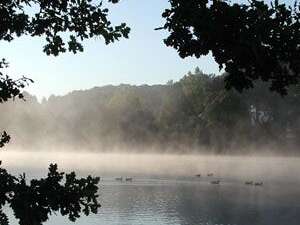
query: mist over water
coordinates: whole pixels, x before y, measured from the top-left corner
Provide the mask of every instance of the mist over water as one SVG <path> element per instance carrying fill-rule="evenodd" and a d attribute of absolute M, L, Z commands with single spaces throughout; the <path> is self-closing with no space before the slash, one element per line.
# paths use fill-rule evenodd
<path fill-rule="evenodd" d="M 2 105 L 3 115 L 0 119 L 0 123 L 13 139 L 4 151 L 0 151 L 0 157 L 3 167 L 15 175 L 25 172 L 27 180 L 43 177 L 47 174 L 49 164 L 57 163 L 60 171 L 70 172 L 74 170 L 79 177 L 91 174 L 102 178 L 99 184 L 99 200 L 102 206 L 98 214 L 80 218 L 78 224 L 137 225 L 221 225 L 284 225 L 299 225 L 300 178 L 298 174 L 300 162 L 298 147 L 300 143 L 299 132 L 300 127 L 298 95 L 289 95 L 286 102 L 279 96 L 272 95 L 264 84 L 258 85 L 254 92 L 246 92 L 242 94 L 232 91 L 224 93 L 223 86 L 223 76 L 217 77 L 202 73 L 197 67 L 194 73 L 189 73 L 177 82 L 170 81 L 167 85 L 139 86 L 126 85 L 99 87 L 83 91 L 76 91 L 64 96 L 52 96 L 39 103 L 34 95 L 24 94 L 27 101 L 14 102 Z M 46 225 L 70 224 L 67 219 L 60 216 L 52 216 Z"/>
<path fill-rule="evenodd" d="M 151 176 L 174 177 L 189 177 L 198 174 L 205 176 L 209 173 L 213 173 L 215 177 L 222 179 L 240 179 L 245 180 L 250 179 L 257 179 L 267 181 L 275 181 L 300 182 L 300 177 L 297 175 L 300 168 L 300 158 L 295 157 L 261 156 L 222 156 L 218 155 L 182 154 L 172 154 L 144 153 L 140 154 L 134 153 L 104 153 L 59 151 L 61 152 L 49 152 L 43 151 L 39 152 L 21 151 L 1 151 L 0 156 L 4 166 L 16 172 L 20 169 L 20 172 L 27 169 L 39 171 L 45 171 L 50 163 L 57 163 L 62 170 L 72 170 L 90 173 L 100 176 L 128 176 L 147 177 Z"/>
<path fill-rule="evenodd" d="M 300 197 L 299 185 L 300 181 L 298 173 L 300 166 L 300 159 L 295 157 L 247 156 L 222 156 L 191 154 L 186 155 L 166 154 L 109 153 L 75 152 L 46 152 L 2 151 L 0 155 L 4 166 L 10 171 L 16 174 L 26 172 L 28 178 L 44 176 L 47 172 L 47 168 L 50 163 L 58 163 L 60 169 L 67 172 L 75 170 L 78 175 L 92 174 L 101 177 L 99 193 L 99 199 L 102 206 L 98 214 L 80 218 L 76 224 L 137 225 L 141 224 L 152 225 L 156 224 L 169 225 L 189 225 L 193 224 L 210 225 L 222 224 L 231 225 L 264 225 L 268 224 L 277 225 L 287 224 L 292 225 L 297 225 L 300 220 L 298 213 L 300 209 L 298 201 Z M 46 225 L 60 224 L 64 225 L 73 224 L 66 219 L 59 216 L 52 216 Z M 114 179 L 121 176 L 134 178 L 132 182 L 119 182 Z M 249 180 L 256 182 L 264 182 L 262 187 L 244 185 Z M 217 179 L 221 181 L 218 186 L 210 183 Z M 214 173 L 213 177 L 208 177 L 206 173 Z M 12 219 L 12 225 L 18 224 Z M 194 175 L 201 174 L 200 178 Z"/>

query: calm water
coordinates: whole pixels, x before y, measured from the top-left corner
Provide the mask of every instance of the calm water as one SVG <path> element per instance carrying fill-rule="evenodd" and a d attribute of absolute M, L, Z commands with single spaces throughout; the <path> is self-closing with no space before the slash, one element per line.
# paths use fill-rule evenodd
<path fill-rule="evenodd" d="M 121 225 L 155 225 L 159 224 L 166 225 L 201 225 L 220 224 L 227 225 L 300 225 L 300 185 L 298 173 L 300 168 L 300 159 L 277 158 L 206 157 L 196 156 L 160 156 L 140 155 L 133 156 L 115 155 L 89 155 L 73 156 L 69 165 L 70 155 L 60 155 L 54 154 L 56 161 L 65 166 L 64 169 L 75 168 L 82 175 L 89 173 L 103 177 L 100 186 L 100 201 L 102 205 L 99 214 L 81 218 L 75 224 L 86 225 L 90 224 Z M 13 172 L 24 170 L 32 176 L 39 176 L 45 172 L 43 165 L 47 165 L 50 156 L 44 157 L 35 154 L 29 158 L 28 154 L 19 156 L 0 155 Z M 64 225 L 73 224 L 65 218 L 58 216 L 54 216 L 45 224 L 52 225 Z M 248 179 L 265 182 L 262 187 L 248 186 L 243 183 Z M 133 176 L 133 182 L 120 182 L 113 180 L 117 176 Z M 216 179 L 221 179 L 220 185 L 214 185 L 209 182 Z M 214 177 L 207 177 L 206 172 L 214 172 Z M 198 178 L 193 175 L 197 173 L 202 173 L 202 177 Z M 15 220 L 10 224 L 18 224 Z M 155 170 L 157 166 L 161 170 Z"/>

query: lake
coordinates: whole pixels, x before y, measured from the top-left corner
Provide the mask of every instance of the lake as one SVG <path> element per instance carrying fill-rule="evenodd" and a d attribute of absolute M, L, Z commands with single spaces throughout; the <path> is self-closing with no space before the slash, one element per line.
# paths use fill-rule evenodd
<path fill-rule="evenodd" d="M 298 174 L 300 167 L 300 162 L 299 158 L 273 157 L 245 157 L 185 155 L 129 154 L 65 153 L 1 152 L 1 157 L 4 166 L 14 173 L 20 173 L 24 170 L 30 177 L 38 177 L 46 173 L 46 168 L 49 163 L 55 161 L 65 170 L 69 171 L 73 169 L 81 175 L 91 174 L 101 176 L 100 189 L 99 188 L 101 208 L 99 214 L 81 218 L 75 224 L 84 225 L 92 224 L 119 225 L 155 225 L 159 224 L 166 225 L 217 225 L 300 225 L 300 178 Z M 54 216 L 45 224 L 52 225 L 56 224 L 65 225 L 74 224 L 61 216 Z M 119 176 L 128 177 L 134 177 L 132 182 L 121 182 L 114 179 Z M 252 180 L 258 182 L 263 181 L 263 186 L 245 185 L 246 180 Z M 210 183 L 216 180 L 220 180 L 220 185 Z M 213 173 L 213 177 L 208 177 L 206 173 Z M 195 177 L 197 173 L 201 173 L 201 177 Z M 12 220 L 11 224 L 17 225 L 16 221 Z"/>

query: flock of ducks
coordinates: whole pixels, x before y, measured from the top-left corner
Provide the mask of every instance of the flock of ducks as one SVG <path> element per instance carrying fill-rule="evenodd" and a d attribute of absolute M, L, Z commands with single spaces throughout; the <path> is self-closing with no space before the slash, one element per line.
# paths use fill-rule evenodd
<path fill-rule="evenodd" d="M 127 177 L 123 179 L 123 177 L 118 177 L 114 179 L 117 181 L 118 181 L 122 182 L 123 180 L 127 182 L 132 182 L 133 180 L 133 178 L 131 177 Z"/>
<path fill-rule="evenodd" d="M 246 181 L 245 184 L 245 185 L 252 186 L 263 186 L 263 182 Z M 124 177 L 126 178 L 120 177 L 115 178 L 116 181 L 123 182 L 123 181 L 128 182 L 132 182 L 133 180 L 133 178 L 131 177 Z M 222 182 L 218 179 L 214 180 L 213 180 L 209 183 L 216 185 L 218 185 Z M 209 173 L 208 172 L 207 177 L 214 177 L 214 174 L 213 173 Z M 195 176 L 199 178 L 201 177 L 201 174 L 196 174 Z"/>
<path fill-rule="evenodd" d="M 247 181 L 246 180 L 245 185 L 254 186 L 263 186 L 263 182 L 262 182 Z M 210 183 L 212 184 L 219 185 L 221 181 L 218 179 L 216 180 L 212 180 Z M 214 175 L 213 173 L 209 173 L 208 172 L 207 177 L 213 177 Z M 197 174 L 194 176 L 198 177 L 201 177 L 201 174 Z"/>
<path fill-rule="evenodd" d="M 247 181 L 246 180 L 245 185 L 251 185 L 258 186 L 262 186 L 263 184 L 263 182 L 255 182 L 251 181 Z"/>

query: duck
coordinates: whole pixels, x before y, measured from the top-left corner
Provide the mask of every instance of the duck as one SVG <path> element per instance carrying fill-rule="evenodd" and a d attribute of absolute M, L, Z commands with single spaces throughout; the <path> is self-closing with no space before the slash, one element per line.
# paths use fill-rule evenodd
<path fill-rule="evenodd" d="M 209 177 L 211 177 L 215 174 L 212 173 L 208 173 L 207 176 Z"/>
<path fill-rule="evenodd" d="M 211 181 L 211 184 L 220 184 L 220 180 L 214 180 L 216 181 Z"/>
<path fill-rule="evenodd" d="M 197 174 L 194 176 L 198 177 L 201 177 L 201 174 Z"/>
<path fill-rule="evenodd" d="M 263 182 L 255 182 L 255 184 L 253 185 L 258 186 L 263 186 Z"/>
<path fill-rule="evenodd" d="M 118 177 L 114 179 L 117 181 L 123 181 L 123 177 Z"/>
<path fill-rule="evenodd" d="M 125 180 L 125 181 L 130 182 L 134 181 L 133 180 L 133 178 L 129 177 L 128 176 Z"/>
<path fill-rule="evenodd" d="M 254 182 L 252 181 L 247 181 L 246 180 L 245 185 L 253 185 Z"/>

